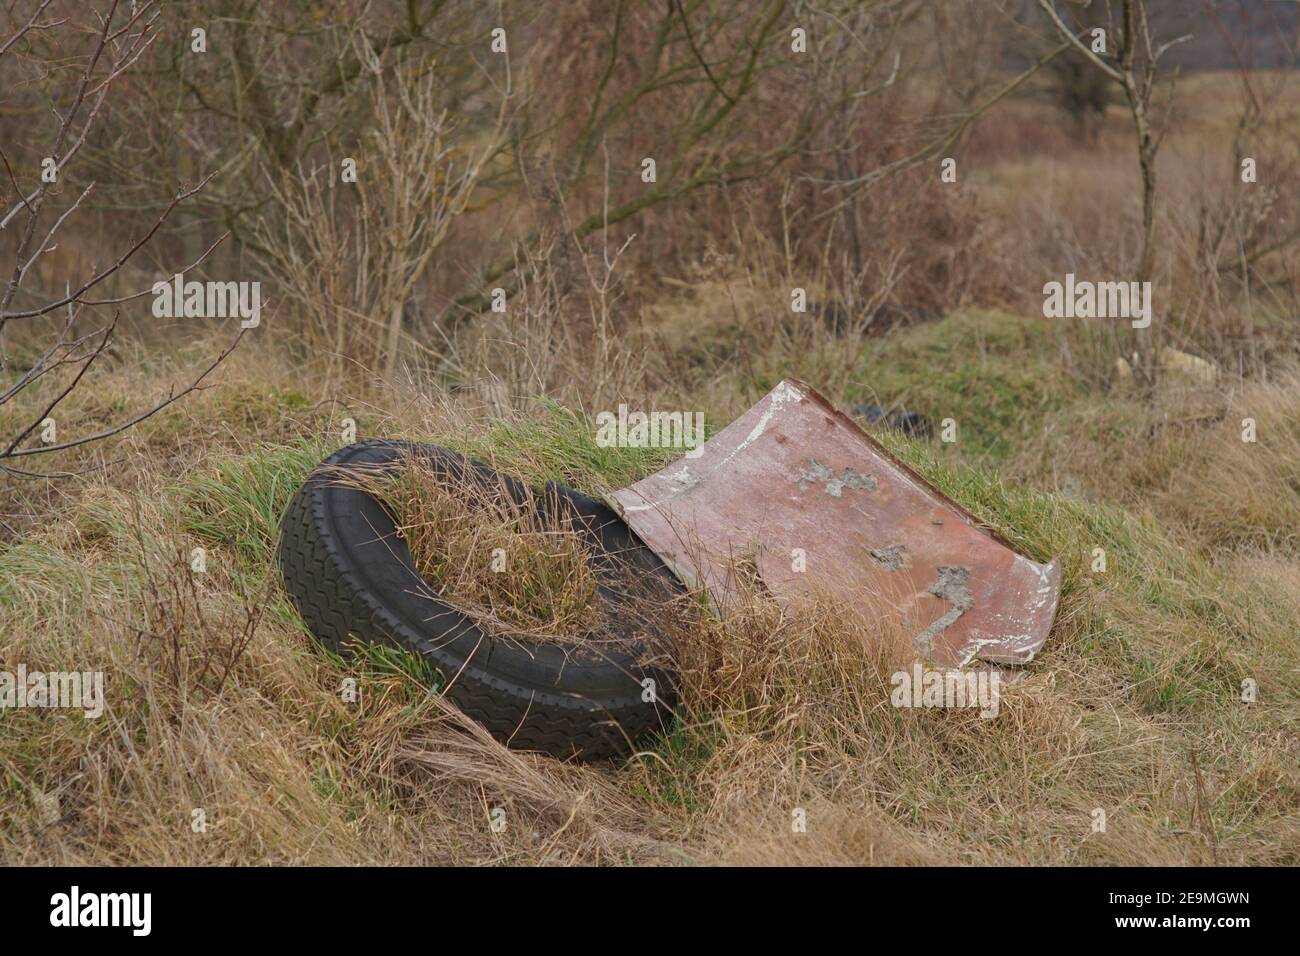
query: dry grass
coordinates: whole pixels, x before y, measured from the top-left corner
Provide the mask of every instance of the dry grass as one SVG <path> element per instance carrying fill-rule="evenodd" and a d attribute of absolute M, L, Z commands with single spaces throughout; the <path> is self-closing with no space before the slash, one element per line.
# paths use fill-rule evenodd
<path fill-rule="evenodd" d="M 30 709 L 0 711 L 0 857 L 9 863 L 742 864 L 1300 864 L 1300 540 L 1300 378 L 1294 373 L 1294 251 L 1275 256 L 1269 294 L 1195 271 L 1195 234 L 1233 194 L 1197 171 L 1225 133 L 1219 115 L 1179 121 L 1161 157 L 1168 196 L 1156 327 L 1163 341 L 1220 361 L 1213 387 L 1121 390 L 1112 375 L 1123 341 L 1113 325 L 1046 323 L 1039 312 L 1042 282 L 1065 273 L 1123 275 L 1134 226 L 1132 145 L 1113 111 L 1092 147 L 1074 140 L 1038 103 L 1017 103 L 979 129 L 961 163 L 961 192 L 927 199 L 924 228 L 908 232 L 912 188 L 857 211 L 885 232 L 847 276 L 834 229 L 821 249 L 786 252 L 773 196 L 734 190 L 660 222 L 645 262 L 712 215 L 715 240 L 671 250 L 679 277 L 622 278 L 615 249 L 540 241 L 519 255 L 536 259 L 509 307 L 445 342 L 429 341 L 435 361 L 341 377 L 335 355 L 305 362 L 284 328 L 237 354 L 214 387 L 104 447 L 82 449 L 57 464 L 85 475 L 59 482 L 4 480 L 0 571 L 0 669 L 105 670 L 109 703 L 102 719 Z M 1040 658 L 1004 687 L 999 715 L 891 707 L 889 675 L 902 663 L 888 629 L 822 604 L 784 613 L 755 589 L 724 622 L 705 618 L 676 634 L 680 700 L 671 729 L 622 763 L 580 766 L 507 750 L 443 700 L 422 660 L 371 647 L 341 659 L 314 643 L 277 584 L 273 560 L 278 518 L 291 493 L 354 423 L 358 435 L 434 440 L 534 482 L 554 478 L 596 495 L 647 475 L 675 453 L 595 447 L 592 414 L 618 406 L 699 409 L 721 426 L 787 373 L 804 377 L 844 404 L 866 398 L 960 421 L 955 445 L 881 436 L 892 450 L 1038 560 L 1060 554 L 1066 581 L 1058 620 Z M 568 543 L 510 512 L 464 508 L 430 482 L 383 488 L 430 580 L 513 626 L 562 630 L 579 620 L 589 586 Z M 207 348 L 148 339 L 60 406 L 60 430 L 76 435 L 157 397 L 158 385 Z M 869 316 L 886 288 L 947 313 L 946 318 L 863 338 L 789 312 L 793 286 L 814 298 L 849 298 L 853 320 Z M 1016 304 L 1016 311 L 947 308 L 967 296 Z M 499 546 L 514 574 L 483 574 L 483 558 Z M 1256 420 L 1257 442 L 1240 440 L 1245 417 Z M 897 250 L 947 234 L 908 259 Z M 206 549 L 206 572 L 191 570 L 196 547 Z M 1106 549 L 1107 570 L 1092 570 L 1094 548 Z M 391 310 L 372 319 L 406 329 Z"/>
<path fill-rule="evenodd" d="M 437 591 L 441 599 L 490 629 L 560 640 L 581 637 L 595 624 L 597 582 L 590 565 L 591 549 L 577 529 L 555 508 L 544 508 L 531 491 L 521 502 L 504 489 L 469 479 L 458 480 L 426 457 L 407 453 L 397 468 L 379 470 L 350 470 L 337 481 L 371 495 L 387 505 L 422 577 Z"/>
<path fill-rule="evenodd" d="M 1012 470 L 1039 484 L 1155 509 L 1166 522 L 1175 522 L 1208 549 L 1246 548 L 1291 555 L 1300 554 L 1300 487 L 1294 463 L 1300 460 L 1300 374 L 1284 367 L 1273 380 L 1220 389 L 1170 387 L 1153 396 L 1115 394 L 1083 401 L 1019 449 Z M 1249 440 L 1248 423 L 1253 423 L 1253 440 Z"/>
<path fill-rule="evenodd" d="M 1234 264 L 1253 249 L 1266 248 L 1295 228 L 1300 191 L 1292 171 L 1300 154 L 1295 132 L 1300 95 L 1293 73 L 1252 72 L 1250 93 L 1233 73 L 1196 73 L 1179 78 L 1167 135 L 1158 158 L 1157 255 L 1153 286 L 1155 324 L 1138 340 L 1114 323 L 1097 323 L 1071 338 L 1065 372 L 1098 388 L 1110 379 L 1115 357 L 1140 346 L 1155 351 L 1166 344 L 1211 358 L 1230 369 L 1258 375 L 1280 357 L 1296 358 L 1294 319 L 1300 299 L 1296 268 L 1300 245 L 1293 241 L 1253 261 L 1248 283 Z M 1084 137 L 1040 95 L 1032 93 L 987 117 L 973 135 L 965 165 L 967 187 L 982 210 L 989 238 L 981 264 L 1009 294 L 1002 302 L 1027 313 L 1041 313 L 1043 284 L 1071 272 L 1084 279 L 1129 279 L 1140 233 L 1140 194 L 1133 133 L 1125 105 L 1115 103 L 1099 122 L 1095 138 Z M 1257 183 L 1242 183 L 1240 161 L 1247 156 L 1258 162 Z M 1253 102 L 1264 105 L 1261 114 L 1246 122 L 1247 107 Z"/>
<path fill-rule="evenodd" d="M 181 420 L 157 422 L 134 438 L 151 467 L 80 480 L 63 513 L 0 550 L 0 611 L 6 636 L 5 667 L 106 670 L 109 712 L 98 721 L 29 709 L 0 715 L 0 847 L 12 862 L 605 863 L 1294 863 L 1300 832 L 1296 680 L 1297 564 L 1271 520 L 1300 497 L 1293 485 L 1275 486 L 1273 510 L 1225 511 L 1220 491 L 1190 499 L 1134 492 L 1130 511 L 1004 485 L 983 452 L 980 471 L 930 458 L 939 448 L 890 437 L 894 449 L 1036 556 L 1063 554 L 1067 583 L 1060 618 L 1040 659 L 1004 690 L 999 717 L 891 707 L 889 635 L 829 607 L 784 614 L 755 592 L 725 622 L 705 621 L 679 635 L 680 703 L 672 731 L 621 765 L 576 766 L 506 750 L 430 691 L 432 676 L 418 659 L 365 648 L 348 662 L 322 652 L 307 636 L 275 582 L 271 559 L 279 510 L 311 466 L 339 441 L 333 427 L 346 412 L 368 433 L 433 438 L 530 479 L 558 478 L 595 492 L 658 467 L 656 454 L 593 447 L 590 420 L 542 402 L 501 418 L 476 405 L 472 394 L 397 388 L 287 421 L 277 402 L 248 413 L 241 440 L 219 423 L 265 368 L 266 356 L 249 354 Z M 1282 379 L 1222 400 L 1256 407 L 1262 440 L 1246 449 L 1228 427 L 1207 434 L 1228 470 L 1252 467 L 1259 481 L 1283 473 L 1294 451 L 1279 438 L 1298 386 Z M 1116 433 L 1084 430 L 1086 395 L 1049 415 L 1075 475 L 1104 500 L 1130 496 L 1114 479 Z M 198 421 L 218 439 L 204 462 L 172 455 L 169 432 L 191 433 Z M 1159 471 L 1165 452 L 1126 431 L 1125 469 Z M 1110 571 L 1090 573 L 1091 547 L 1106 545 Z M 193 573 L 186 558 L 194 546 L 207 548 L 207 573 Z M 1201 768 L 1207 811 L 1199 816 L 1192 749 Z M 1198 536 L 1163 529 L 1200 514 Z M 1258 703 L 1240 701 L 1244 678 L 1258 683 Z M 1107 833 L 1091 831 L 1093 809 L 1107 811 Z M 346 677 L 358 681 L 355 704 L 339 692 Z M 304 410 L 316 404 L 306 381 L 280 385 L 305 391 Z M 194 810 L 206 812 L 207 831 L 193 832 Z M 134 389 L 134 372 L 111 386 Z M 504 807 L 504 832 L 490 825 Z"/>

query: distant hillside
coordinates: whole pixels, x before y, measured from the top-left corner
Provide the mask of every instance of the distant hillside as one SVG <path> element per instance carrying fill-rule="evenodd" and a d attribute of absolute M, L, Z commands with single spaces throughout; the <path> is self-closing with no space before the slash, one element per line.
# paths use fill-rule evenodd
<path fill-rule="evenodd" d="M 1168 66 L 1177 66 L 1184 70 L 1207 70 L 1230 69 L 1243 65 L 1253 69 L 1273 69 L 1300 65 L 1300 4 L 1295 0 L 1148 0 L 1153 36 L 1160 43 L 1189 33 L 1194 38 L 1171 49 L 1161 62 Z M 1018 49 L 1010 57 L 1013 66 L 1022 66 L 1027 62 L 1028 50 Z M 1039 15 L 1036 0 L 1027 0 L 1023 7 L 1034 23 Z M 1058 1 L 1058 9 L 1067 15 L 1074 4 Z"/>

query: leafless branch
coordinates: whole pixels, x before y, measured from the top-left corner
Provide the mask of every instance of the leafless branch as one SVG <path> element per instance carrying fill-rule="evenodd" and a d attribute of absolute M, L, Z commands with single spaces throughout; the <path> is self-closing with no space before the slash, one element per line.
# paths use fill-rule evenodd
<path fill-rule="evenodd" d="M 179 392 L 169 392 L 168 397 L 157 403 L 151 408 L 118 425 L 72 441 L 22 449 L 8 449 L 0 455 L 0 459 L 5 459 L 54 452 L 80 446 L 107 438 L 125 431 L 144 421 L 190 394 L 203 388 L 203 382 L 238 346 L 247 330 L 243 328 L 229 346 L 218 355 L 192 382 Z"/>
<path fill-rule="evenodd" d="M 78 301 L 85 292 L 99 284 L 117 271 L 152 238 L 178 204 L 197 193 L 208 184 L 216 173 L 209 175 L 193 188 L 177 193 L 158 217 L 143 237 L 136 241 L 109 267 L 85 282 L 74 292 L 60 299 L 30 310 L 0 313 L 0 331 L 4 323 L 16 319 L 29 318 L 46 314 L 71 302 Z"/>
<path fill-rule="evenodd" d="M 119 304 L 137 299 L 152 294 L 152 287 L 120 297 L 101 299 L 76 298 L 78 304 L 89 306 L 99 306 Z M 188 265 L 173 272 L 183 275 L 194 269 L 208 258 L 211 253 L 225 240 L 230 236 L 230 231 L 223 233 L 197 258 Z"/>
<path fill-rule="evenodd" d="M 26 217 L 12 246 L 14 258 L 9 280 L 0 292 L 0 332 L 13 319 L 41 317 L 66 307 L 67 319 L 42 354 L 0 393 L 0 405 L 5 405 L 30 391 L 35 384 L 60 369 L 75 365 L 75 371 L 12 438 L 6 438 L 0 462 L 82 446 L 126 431 L 203 386 L 206 377 L 239 345 L 245 330 L 183 389 L 173 388 L 155 405 L 121 422 L 75 440 L 23 448 L 25 442 L 85 380 L 90 371 L 109 348 L 118 327 L 120 312 L 102 329 L 79 337 L 74 330 L 81 308 L 115 304 L 140 298 L 151 290 L 113 298 L 86 300 L 81 297 L 116 273 L 156 235 L 178 204 L 202 190 L 216 174 L 211 172 L 194 187 L 178 191 L 144 234 L 134 241 L 106 268 L 93 272 L 89 279 L 64 283 L 65 295 L 36 308 L 15 310 L 10 308 L 36 260 L 56 247 L 54 239 L 66 222 L 81 209 L 95 185 L 92 181 L 46 228 L 41 222 L 46 200 L 56 193 L 53 185 L 86 141 L 117 78 L 133 66 L 158 36 L 154 29 L 161 12 L 154 0 L 130 3 L 126 16 L 120 16 L 120 0 L 114 0 L 93 26 L 94 45 L 86 57 L 67 109 L 50 108 L 58 124 L 52 146 L 47 153 L 54 161 L 55 176 L 42 176 L 39 186 L 25 195 L 5 154 L 0 156 L 18 200 L 0 222 L 0 229 L 7 228 L 20 214 Z M 8 50 L 26 31 L 57 26 L 65 20 L 40 22 L 40 15 L 51 0 L 44 0 L 27 25 L 0 50 Z M 0 471 L 16 477 L 63 477 L 76 472 L 35 472 L 0 463 Z M 220 236 L 184 272 L 200 264 L 229 234 Z"/>
<path fill-rule="evenodd" d="M 1038 0 L 1039 6 L 1046 12 L 1053 22 L 1059 34 L 1084 55 L 1100 70 L 1116 82 L 1123 84 L 1125 80 L 1124 76 L 1119 70 L 1105 62 L 1085 44 L 1073 32 L 1060 16 L 1051 0 Z"/>
<path fill-rule="evenodd" d="M 56 20 L 41 24 L 36 22 L 52 0 L 42 0 L 28 22 L 0 46 L 0 56 L 4 55 L 13 45 L 30 31 L 48 29 L 66 22 L 66 18 Z"/>
<path fill-rule="evenodd" d="M 71 380 L 47 405 L 32 421 L 27 428 L 16 435 L 4 452 L 0 452 L 0 458 L 9 457 L 20 444 L 31 434 L 76 387 L 89 369 L 105 350 L 116 328 L 121 313 L 115 313 L 110 324 L 104 331 L 99 344 L 81 366 Z"/>

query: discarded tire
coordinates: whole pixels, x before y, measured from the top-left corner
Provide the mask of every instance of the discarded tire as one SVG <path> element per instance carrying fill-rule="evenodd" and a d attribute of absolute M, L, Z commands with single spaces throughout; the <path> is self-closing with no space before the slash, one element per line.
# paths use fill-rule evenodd
<path fill-rule="evenodd" d="M 499 739 L 515 748 L 593 760 L 628 752 L 636 738 L 663 726 L 672 704 L 671 674 L 664 666 L 663 637 L 645 624 L 647 600 L 678 596 L 682 588 L 668 569 L 608 506 L 571 488 L 550 482 L 535 496 L 519 481 L 446 449 L 400 441 L 368 441 L 345 447 L 325 460 L 294 497 L 282 519 L 279 562 L 286 589 L 310 630 L 325 643 L 340 650 L 349 639 L 394 644 L 421 655 L 444 675 L 446 696 Z M 469 617 L 444 602 L 420 575 L 391 515 L 374 497 L 339 482 L 340 473 L 355 468 L 398 468 L 413 455 L 421 457 L 441 479 L 489 483 L 571 525 L 590 544 L 590 566 L 596 578 L 602 632 L 569 647 L 509 635 L 484 633 Z"/>

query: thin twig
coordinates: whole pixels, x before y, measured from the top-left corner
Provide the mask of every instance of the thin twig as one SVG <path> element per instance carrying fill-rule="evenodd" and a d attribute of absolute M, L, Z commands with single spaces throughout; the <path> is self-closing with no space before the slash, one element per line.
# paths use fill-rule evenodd
<path fill-rule="evenodd" d="M 112 266 L 95 276 L 78 288 L 76 292 L 58 300 L 32 310 L 0 313 L 0 327 L 7 321 L 44 315 L 71 302 L 80 300 L 80 296 L 116 272 L 130 258 L 151 239 L 178 204 L 198 192 L 207 185 L 216 174 L 211 173 L 192 189 L 176 194 L 145 235 L 131 246 Z"/>
<path fill-rule="evenodd" d="M 200 390 L 202 383 L 212 371 L 228 357 L 239 344 L 247 330 L 242 328 L 232 343 L 198 376 L 184 389 L 178 393 L 169 393 L 168 397 L 150 409 L 119 425 L 73 441 L 51 445 L 8 451 L 0 455 L 0 459 L 47 453 L 75 447 L 107 438 L 120 433 L 144 421 L 193 392 Z"/>

